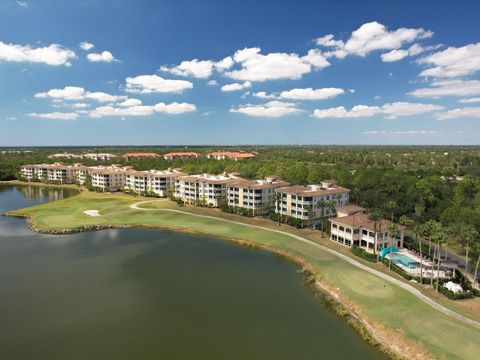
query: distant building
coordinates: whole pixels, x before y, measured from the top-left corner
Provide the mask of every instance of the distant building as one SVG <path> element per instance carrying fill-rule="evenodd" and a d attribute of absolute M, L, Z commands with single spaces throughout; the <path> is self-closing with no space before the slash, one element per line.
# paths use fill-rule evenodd
<path fill-rule="evenodd" d="M 82 158 L 82 155 L 78 154 L 70 153 L 55 153 L 57 154 L 52 154 L 48 156 L 48 158 L 53 159 L 58 159 L 62 158 L 67 159 Z"/>
<path fill-rule="evenodd" d="M 227 189 L 228 199 L 228 205 L 234 208 L 246 209 L 250 211 L 252 215 L 265 215 L 275 208 L 275 189 L 290 185 L 288 182 L 282 181 L 272 176 L 262 180 L 253 180 L 239 179 L 229 184 Z"/>
<path fill-rule="evenodd" d="M 219 200 L 227 197 L 227 188 L 229 184 L 239 179 L 235 174 L 224 174 L 220 175 L 200 174 L 202 175 L 182 176 L 177 178 L 175 182 L 175 196 L 186 203 L 193 204 L 202 204 L 217 207 Z"/>
<path fill-rule="evenodd" d="M 175 179 L 180 176 L 185 176 L 186 174 L 177 169 L 171 169 L 167 170 L 132 171 L 125 174 L 125 189 L 132 191 L 138 194 L 153 193 L 161 197 L 165 197 L 174 192 L 175 190 Z"/>
<path fill-rule="evenodd" d="M 157 158 L 155 157 L 161 156 L 155 153 L 127 153 L 125 154 L 121 156 L 128 161 L 134 159 Z"/>
<path fill-rule="evenodd" d="M 59 162 L 55 162 L 57 163 L 49 164 L 25 165 L 21 167 L 21 176 L 25 179 L 29 181 L 37 180 L 40 181 L 46 181 L 54 183 L 58 183 L 62 184 L 73 183 L 77 180 L 77 172 L 84 165 L 78 164 L 70 165 Z"/>
<path fill-rule="evenodd" d="M 198 158 L 199 156 L 199 154 L 195 152 L 173 152 L 165 154 L 163 156 L 165 160 L 183 159 L 187 159 Z"/>
<path fill-rule="evenodd" d="M 335 215 L 337 207 L 345 205 L 349 203 L 349 196 L 350 190 L 337 185 L 335 181 L 331 180 L 325 180 L 319 184 L 303 186 L 298 185 L 280 188 L 276 190 L 280 197 L 279 206 L 275 210 L 278 214 L 302 220 L 305 223 L 311 223 L 315 224 L 319 222 L 322 216 L 321 212 L 322 210 L 318 205 L 322 202 L 331 206 L 325 207 L 323 217 L 330 217 Z"/>
<path fill-rule="evenodd" d="M 404 227 L 396 224 L 397 230 L 397 234 L 394 238 L 390 238 L 389 233 L 389 229 L 392 224 L 389 220 L 382 219 L 376 222 L 370 219 L 369 215 L 363 212 L 358 212 L 351 215 L 337 217 L 329 219 L 331 226 L 331 232 L 330 239 L 343 245 L 348 246 L 357 246 L 367 251 L 375 253 L 386 247 L 394 246 L 398 248 L 403 247 L 404 233 Z"/>
<path fill-rule="evenodd" d="M 218 151 L 216 152 L 212 152 L 207 154 L 207 158 L 210 159 L 222 160 L 227 159 L 232 159 L 236 161 L 238 160 L 255 158 L 255 155 L 251 153 L 238 152 Z"/>
<path fill-rule="evenodd" d="M 108 153 L 85 153 L 87 154 L 83 154 L 83 158 L 89 159 L 97 161 L 102 160 L 102 161 L 111 160 L 117 158 L 118 156 Z"/>

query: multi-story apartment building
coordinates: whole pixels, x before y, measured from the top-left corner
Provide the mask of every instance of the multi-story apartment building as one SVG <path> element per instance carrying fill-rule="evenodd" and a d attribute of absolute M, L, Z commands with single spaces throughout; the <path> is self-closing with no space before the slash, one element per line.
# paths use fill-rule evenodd
<path fill-rule="evenodd" d="M 337 185 L 335 181 L 331 180 L 325 180 L 319 184 L 303 186 L 299 185 L 280 188 L 275 190 L 279 197 L 275 210 L 277 214 L 302 220 L 305 223 L 317 224 L 322 217 L 330 217 L 335 215 L 337 207 L 348 204 L 350 190 Z"/>
<path fill-rule="evenodd" d="M 207 158 L 210 159 L 221 160 L 228 159 L 232 159 L 236 161 L 244 159 L 250 159 L 255 158 L 255 155 L 251 153 L 235 152 L 222 151 L 218 151 L 216 152 L 212 152 L 207 154 Z"/>
<path fill-rule="evenodd" d="M 391 246 L 399 248 L 403 247 L 404 233 L 404 227 L 396 224 L 397 231 L 396 237 L 389 237 L 389 230 L 392 224 L 390 221 L 383 219 L 376 221 L 371 220 L 369 216 L 366 212 L 357 212 L 352 214 L 344 216 L 340 216 L 329 219 L 331 226 L 331 232 L 330 239 L 343 245 L 351 247 L 357 246 L 369 252 L 376 253 L 382 249 Z"/>
<path fill-rule="evenodd" d="M 158 170 L 140 171 L 131 171 L 125 174 L 125 189 L 140 194 L 152 193 L 161 197 L 166 197 L 171 193 L 173 194 L 175 190 L 175 179 L 180 176 L 185 176 L 186 174 L 177 169 L 170 169 L 162 171 Z"/>
<path fill-rule="evenodd" d="M 113 154 L 107 153 L 87 153 L 82 155 L 83 157 L 84 158 L 96 161 L 103 160 L 103 161 L 107 160 L 111 160 L 117 158 L 117 156 Z"/>
<path fill-rule="evenodd" d="M 175 182 L 175 197 L 178 198 L 187 203 L 194 204 L 203 204 L 209 206 L 217 207 L 220 199 L 226 199 L 227 195 L 227 188 L 229 184 L 239 179 L 236 174 L 224 174 L 220 175 L 200 174 L 202 175 L 182 176 L 177 178 Z"/>
<path fill-rule="evenodd" d="M 21 166 L 20 175 L 21 173 L 22 178 L 28 181 L 37 180 L 42 180 L 43 178 L 43 174 L 41 170 L 44 164 L 37 164 L 35 165 L 25 165 Z M 47 171 L 45 167 L 45 176 L 47 176 Z"/>
<path fill-rule="evenodd" d="M 60 159 L 62 158 L 67 159 L 82 158 L 82 155 L 78 154 L 70 153 L 55 153 L 57 154 L 52 154 L 48 156 L 48 158 L 53 159 Z"/>
<path fill-rule="evenodd" d="M 102 191 L 108 191 L 110 192 L 122 190 L 124 186 L 125 182 L 125 177 L 128 172 L 131 171 L 131 167 L 122 167 L 118 165 L 112 165 L 110 166 L 101 166 L 89 167 L 88 171 L 91 177 L 91 185 L 92 187 Z"/>
<path fill-rule="evenodd" d="M 49 164 L 25 165 L 21 167 L 21 173 L 22 177 L 29 181 L 36 180 L 43 181 L 47 181 L 59 183 L 73 183 L 76 179 L 76 174 L 74 171 L 75 165 L 67 165 L 60 162 L 55 162 L 57 163 Z"/>
<path fill-rule="evenodd" d="M 187 159 L 198 158 L 199 156 L 199 154 L 195 152 L 171 152 L 173 153 L 168 153 L 163 155 L 164 159 L 166 160 L 183 159 Z"/>
<path fill-rule="evenodd" d="M 157 158 L 155 157 L 161 156 L 155 153 L 127 153 L 125 154 L 121 156 L 128 161 L 134 159 Z"/>
<path fill-rule="evenodd" d="M 227 194 L 228 205 L 236 209 L 246 209 L 251 212 L 252 215 L 265 215 L 275 208 L 275 189 L 291 185 L 287 182 L 279 180 L 275 177 L 268 177 L 263 180 L 252 180 L 240 179 L 229 184 L 228 183 Z"/>

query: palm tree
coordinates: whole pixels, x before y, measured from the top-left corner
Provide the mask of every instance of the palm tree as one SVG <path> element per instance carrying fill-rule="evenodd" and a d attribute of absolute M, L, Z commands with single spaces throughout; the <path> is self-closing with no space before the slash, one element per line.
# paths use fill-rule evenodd
<path fill-rule="evenodd" d="M 460 231 L 460 237 L 463 241 L 462 242 L 464 245 L 466 249 L 465 262 L 465 276 L 467 276 L 468 270 L 469 250 L 469 246 L 472 241 L 478 236 L 477 232 L 473 226 L 469 225 L 464 225 Z"/>
<path fill-rule="evenodd" d="M 423 226 L 419 224 L 416 224 L 413 229 L 413 231 L 415 235 L 415 239 L 417 242 L 417 239 L 419 244 L 420 266 L 420 283 L 423 284 L 423 262 L 422 245 L 422 241 L 420 237 L 418 236 L 421 235 L 423 232 Z"/>
<path fill-rule="evenodd" d="M 389 240 L 390 248 L 389 265 L 389 269 L 391 269 L 391 261 L 392 257 L 391 255 L 392 245 L 391 243 L 393 238 L 396 238 L 398 230 L 396 225 L 392 222 L 388 229 Z"/>
<path fill-rule="evenodd" d="M 378 211 L 374 209 L 369 216 L 369 220 L 371 220 L 374 224 L 374 254 L 378 255 L 377 256 L 377 263 L 379 259 L 379 253 L 376 248 L 377 248 L 377 241 L 378 225 L 381 220 L 381 217 Z"/>
<path fill-rule="evenodd" d="M 317 202 L 316 207 L 316 208 L 320 209 L 320 216 L 321 230 L 322 236 L 323 238 L 324 230 L 324 225 L 323 221 L 325 213 L 325 210 L 327 206 L 327 202 L 323 201 L 325 200 L 321 200 Z"/>
<path fill-rule="evenodd" d="M 275 192 L 275 199 L 277 211 L 278 226 L 282 225 L 281 224 L 281 210 L 280 205 L 282 197 L 281 193 L 277 192 Z"/>
<path fill-rule="evenodd" d="M 477 235 L 474 239 L 474 240 L 472 243 L 472 249 L 474 252 L 474 253 L 478 255 L 474 273 L 473 282 L 474 289 L 477 281 L 477 278 L 478 270 L 480 262 L 480 239 Z"/>
<path fill-rule="evenodd" d="M 314 231 L 313 215 L 314 217 L 314 209 L 313 205 L 309 205 L 304 208 L 307 210 L 308 217 L 308 221 L 311 226 Z"/>
<path fill-rule="evenodd" d="M 443 226 L 444 225 L 439 224 L 434 231 L 434 238 L 437 248 L 438 255 L 437 256 L 437 271 L 436 288 L 435 288 L 437 293 L 438 292 L 439 282 L 439 274 L 441 259 L 440 252 L 440 248 L 442 244 L 447 242 L 448 240 L 448 229 Z"/>

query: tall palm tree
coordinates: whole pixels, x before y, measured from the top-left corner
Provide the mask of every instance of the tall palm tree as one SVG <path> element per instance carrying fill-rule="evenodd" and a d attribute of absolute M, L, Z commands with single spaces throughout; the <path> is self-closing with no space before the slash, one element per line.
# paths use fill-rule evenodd
<path fill-rule="evenodd" d="M 277 211 L 278 226 L 282 225 L 281 224 L 281 210 L 280 205 L 282 197 L 280 192 L 275 192 L 275 199 Z"/>
<path fill-rule="evenodd" d="M 419 244 L 420 270 L 420 282 L 422 285 L 423 281 L 423 262 L 422 245 L 422 241 L 420 237 L 419 236 L 424 232 L 423 230 L 423 226 L 419 224 L 416 224 L 413 229 L 413 231 L 415 235 L 415 239 L 417 242 L 417 239 Z"/>
<path fill-rule="evenodd" d="M 437 269 L 436 288 L 435 287 L 436 292 L 438 292 L 439 282 L 439 273 L 441 260 L 440 251 L 440 246 L 448 241 L 448 229 L 442 225 L 440 223 L 439 226 L 435 228 L 434 238 L 437 248 L 438 255 L 437 256 Z"/>
<path fill-rule="evenodd" d="M 325 210 L 327 206 L 327 202 L 323 200 L 319 200 L 316 204 L 316 208 L 320 209 L 320 221 L 322 237 L 323 237 L 324 233 L 324 224 L 323 220 L 325 215 Z"/>
<path fill-rule="evenodd" d="M 463 241 L 462 242 L 464 245 L 466 250 L 465 261 L 465 276 L 467 276 L 468 270 L 469 250 L 469 246 L 472 241 L 474 241 L 478 234 L 474 227 L 470 225 L 464 225 L 460 232 L 460 237 Z"/>
<path fill-rule="evenodd" d="M 381 220 L 381 217 L 379 212 L 377 211 L 379 210 L 373 209 L 369 216 L 369 220 L 371 220 L 374 224 L 374 254 L 378 255 L 377 256 L 377 263 L 379 259 L 379 253 L 377 250 L 377 240 L 378 230 L 378 226 Z"/>
<path fill-rule="evenodd" d="M 391 243 L 393 238 L 396 238 L 398 230 L 397 226 L 392 222 L 388 229 L 389 242 L 390 246 L 389 266 L 389 269 L 391 269 L 391 261 L 392 257 L 391 255 L 392 245 Z"/>
<path fill-rule="evenodd" d="M 478 236 L 475 239 L 474 243 L 473 241 L 473 249 L 474 249 L 476 254 L 478 254 L 478 256 L 475 268 L 473 280 L 473 286 L 475 287 L 477 281 L 478 267 L 479 269 L 480 259 L 480 239 Z"/>

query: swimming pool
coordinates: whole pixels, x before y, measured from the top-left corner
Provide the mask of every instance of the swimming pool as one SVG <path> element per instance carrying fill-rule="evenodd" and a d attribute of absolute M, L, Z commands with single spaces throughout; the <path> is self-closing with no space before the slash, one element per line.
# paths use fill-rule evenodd
<path fill-rule="evenodd" d="M 403 254 L 393 253 L 390 254 L 391 258 L 392 256 L 392 260 L 395 264 L 399 264 L 402 265 L 407 268 L 412 270 L 417 268 L 418 262 L 411 258 Z"/>

